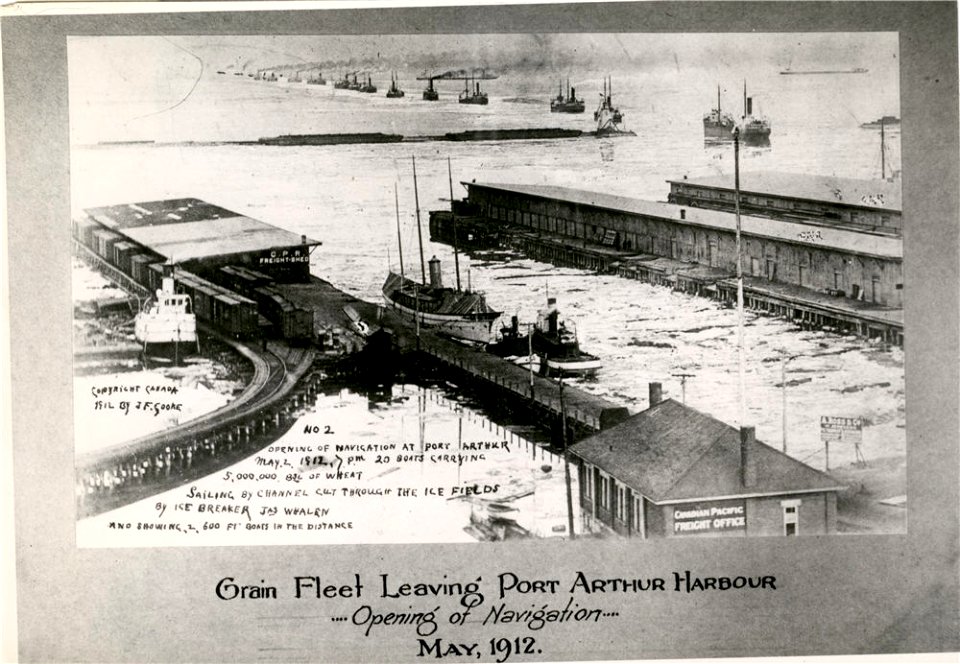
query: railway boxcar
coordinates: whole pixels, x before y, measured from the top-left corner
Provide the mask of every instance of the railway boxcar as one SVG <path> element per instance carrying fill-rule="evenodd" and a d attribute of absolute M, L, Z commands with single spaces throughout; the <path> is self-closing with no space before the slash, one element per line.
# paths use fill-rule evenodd
<path fill-rule="evenodd" d="M 120 241 L 113 245 L 113 261 L 114 265 L 127 275 L 132 277 L 131 267 L 131 259 L 139 248 L 134 243 L 127 241 Z"/>
<path fill-rule="evenodd" d="M 73 237 L 79 242 L 90 247 L 90 238 L 94 229 L 99 228 L 99 225 L 89 219 L 84 217 L 73 219 Z"/>
<path fill-rule="evenodd" d="M 314 331 L 313 320 L 313 312 L 294 305 L 285 298 L 280 292 L 273 288 L 264 286 L 254 290 L 254 294 L 263 314 L 272 322 L 277 332 L 288 340 L 308 340 L 313 338 Z"/>
<path fill-rule="evenodd" d="M 255 336 L 259 331 L 258 319 L 256 303 L 242 296 L 234 296 L 218 293 L 212 297 L 215 322 L 217 326 L 229 334 L 238 338 L 242 338 Z"/>
<path fill-rule="evenodd" d="M 143 253 L 134 255 L 130 259 L 130 275 L 139 285 L 149 288 L 150 284 L 149 269 L 151 264 L 157 263 L 161 260 L 159 256 Z"/>
<path fill-rule="evenodd" d="M 121 236 L 108 229 L 98 228 L 92 231 L 92 243 L 91 248 L 102 258 L 112 264 L 113 260 L 113 245 L 117 242 L 121 240 Z"/>
<path fill-rule="evenodd" d="M 267 275 L 241 266 L 230 265 L 223 267 L 218 270 L 221 281 L 228 287 L 238 292 L 246 295 L 252 293 L 256 288 L 273 284 L 273 279 Z"/>

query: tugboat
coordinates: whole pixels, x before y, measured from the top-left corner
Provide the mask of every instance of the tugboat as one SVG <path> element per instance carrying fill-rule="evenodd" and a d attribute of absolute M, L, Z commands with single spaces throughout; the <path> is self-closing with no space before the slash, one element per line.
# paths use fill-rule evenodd
<path fill-rule="evenodd" d="M 707 140 L 723 140 L 732 139 L 734 129 L 736 125 L 733 115 L 729 113 L 723 113 L 721 109 L 720 92 L 720 87 L 718 84 L 717 91 L 717 106 L 703 117 L 704 138 Z"/>
<path fill-rule="evenodd" d="M 539 312 L 538 320 L 533 329 L 532 346 L 533 352 L 540 357 L 540 371 L 542 375 L 550 377 L 583 377 L 595 375 L 602 365 L 601 360 L 597 357 L 581 351 L 575 329 L 565 321 L 559 320 L 559 313 L 556 307 L 556 298 L 548 297 L 547 307 Z"/>
<path fill-rule="evenodd" d="M 361 85 L 358 90 L 363 93 L 377 93 L 377 88 L 373 83 L 369 74 L 367 76 L 366 83 Z"/>
<path fill-rule="evenodd" d="M 635 136 L 634 132 L 627 130 L 620 126 L 623 120 L 623 116 L 619 109 L 614 106 L 612 100 L 612 80 L 605 78 L 603 94 L 601 92 L 601 99 L 599 107 L 594 113 L 594 118 L 598 124 L 595 134 L 598 138 L 602 137 L 619 136 Z"/>
<path fill-rule="evenodd" d="M 355 75 L 356 71 L 351 73 L 344 73 L 343 78 L 334 82 L 334 89 L 350 89 L 352 82 L 350 79 L 350 75 Z"/>
<path fill-rule="evenodd" d="M 399 88 L 396 74 L 395 72 L 391 74 L 391 84 L 389 89 L 386 94 L 386 98 L 401 98 L 405 96 L 405 94 L 403 90 Z"/>
<path fill-rule="evenodd" d="M 400 246 L 400 275 L 390 271 L 382 288 L 386 306 L 419 331 L 419 327 L 431 328 L 456 339 L 475 343 L 486 344 L 492 340 L 494 325 L 502 313 L 487 306 L 483 293 L 459 289 L 459 272 L 457 276 L 458 288 L 443 287 L 439 260 L 434 256 L 429 262 L 429 283 L 427 283 L 423 260 L 422 241 L 414 159 L 414 182 L 421 264 L 422 284 L 405 277 L 402 258 L 402 246 Z M 397 204 L 398 245 L 400 236 L 399 209 Z"/>
<path fill-rule="evenodd" d="M 740 139 L 745 143 L 757 145 L 768 145 L 771 132 L 771 125 L 768 119 L 761 115 L 753 115 L 753 99 L 747 96 L 746 84 L 744 81 L 744 114 L 741 119 L 740 130 Z"/>
<path fill-rule="evenodd" d="M 318 72 L 316 76 L 312 76 L 307 79 L 307 85 L 325 85 L 326 81 L 323 76 L 322 72 Z"/>
<path fill-rule="evenodd" d="M 474 78 L 464 78 L 465 84 L 465 89 L 460 93 L 458 101 L 462 104 L 488 105 L 488 97 L 486 93 L 481 92 L 479 82 L 474 82 Z M 471 83 L 474 85 L 472 92 L 471 90 Z"/>
<path fill-rule="evenodd" d="M 580 350 L 575 328 L 564 321 L 560 321 L 555 298 L 548 298 L 547 307 L 539 312 L 538 319 L 529 335 L 520 335 L 517 317 L 512 315 L 510 325 L 501 328 L 499 340 L 486 346 L 487 351 L 525 368 L 529 368 L 546 377 L 587 377 L 595 375 L 603 365 L 599 358 Z"/>
<path fill-rule="evenodd" d="M 155 351 L 172 348 L 175 362 L 179 359 L 180 343 L 196 344 L 199 351 L 195 312 L 193 312 L 190 296 L 175 292 L 173 265 L 164 264 L 161 286 L 156 292 L 155 298 L 149 299 L 135 318 L 134 331 L 136 340 L 143 344 L 145 357 L 149 346 L 154 346 Z"/>
<path fill-rule="evenodd" d="M 570 87 L 568 78 L 567 85 L 567 94 L 565 98 L 562 86 L 562 81 L 559 85 L 557 98 L 551 100 L 550 109 L 552 113 L 583 113 L 585 110 L 585 102 L 581 99 L 577 99 L 575 93 L 575 88 Z"/>

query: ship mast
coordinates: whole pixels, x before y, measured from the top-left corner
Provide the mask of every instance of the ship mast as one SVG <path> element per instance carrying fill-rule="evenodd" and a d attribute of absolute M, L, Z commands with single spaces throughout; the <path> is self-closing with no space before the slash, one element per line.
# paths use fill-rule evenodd
<path fill-rule="evenodd" d="M 718 83 L 717 92 L 718 101 L 717 106 L 717 112 L 718 122 L 722 124 L 721 105 L 720 94 L 720 86 Z"/>
<path fill-rule="evenodd" d="M 414 189 L 416 214 L 421 271 L 422 279 L 421 283 L 425 285 L 428 283 L 425 274 L 425 266 L 423 250 L 422 234 L 417 185 L 415 162 L 415 157 L 412 155 Z"/>
<path fill-rule="evenodd" d="M 395 203 L 397 227 L 398 243 L 398 247 L 400 266 L 401 277 L 402 279 L 401 283 L 403 283 L 404 276 L 404 268 L 402 252 L 402 238 L 400 220 L 397 186 L 396 181 L 394 185 L 395 193 Z"/>
<path fill-rule="evenodd" d="M 880 120 L 881 138 L 881 173 L 882 177 L 881 179 L 885 180 L 885 131 L 884 133 L 885 122 L 882 116 Z"/>
<path fill-rule="evenodd" d="M 457 292 L 461 291 L 457 233 L 456 214 L 454 208 L 454 196 L 452 182 L 452 171 L 450 159 L 448 156 L 448 175 L 450 192 L 451 212 L 451 216 L 453 228 L 453 243 L 455 266 Z"/>

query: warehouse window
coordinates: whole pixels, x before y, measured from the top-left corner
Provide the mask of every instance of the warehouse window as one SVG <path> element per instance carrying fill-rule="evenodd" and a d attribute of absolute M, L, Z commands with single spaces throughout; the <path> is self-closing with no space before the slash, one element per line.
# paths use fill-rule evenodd
<path fill-rule="evenodd" d="M 588 500 L 592 500 L 594 495 L 593 466 L 585 463 L 583 477 L 584 475 L 585 480 L 583 484 L 584 488 L 584 495 Z"/>
<path fill-rule="evenodd" d="M 598 488 L 600 507 L 604 509 L 610 509 L 610 477 L 600 471 L 600 482 Z"/>
<path fill-rule="evenodd" d="M 626 521 L 627 501 L 627 492 L 626 488 L 618 484 L 617 489 L 617 493 L 616 516 L 621 520 Z"/>

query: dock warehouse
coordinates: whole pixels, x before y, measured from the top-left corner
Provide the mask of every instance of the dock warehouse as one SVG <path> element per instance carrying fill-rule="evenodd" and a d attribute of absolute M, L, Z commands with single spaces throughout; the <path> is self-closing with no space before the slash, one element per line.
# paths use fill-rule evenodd
<path fill-rule="evenodd" d="M 866 180 L 828 176 L 770 171 L 740 173 L 741 213 L 783 219 L 805 220 L 814 224 L 839 226 L 844 225 L 870 232 L 898 235 L 902 233 L 901 191 L 898 184 L 885 180 Z M 667 202 L 694 207 L 701 207 L 733 212 L 735 208 L 733 175 L 712 176 L 669 180 L 670 190 Z"/>
<path fill-rule="evenodd" d="M 828 534 L 836 531 L 836 494 L 844 487 L 829 476 L 756 440 L 753 426 L 739 430 L 671 399 L 662 400 L 660 383 L 650 383 L 650 407 L 611 428 L 572 445 L 569 453 L 579 472 L 580 502 L 585 529 L 642 538 L 705 536 L 769 536 Z"/>
<path fill-rule="evenodd" d="M 310 252 L 319 242 L 197 199 L 185 198 L 85 209 L 87 219 L 156 254 L 166 260 L 190 270 L 208 270 L 227 265 L 242 265 L 268 275 L 280 282 L 306 282 L 309 278 Z"/>
<path fill-rule="evenodd" d="M 530 229 L 650 255 L 707 266 L 732 277 L 736 270 L 735 215 L 724 211 L 699 208 L 555 186 L 539 185 L 515 185 L 463 182 L 468 189 L 468 200 L 486 217 Z M 866 232 L 853 228 L 816 225 L 800 220 L 784 220 L 742 215 L 741 219 L 744 275 L 836 296 L 844 295 L 883 308 L 902 309 L 902 239 L 896 236 Z"/>

